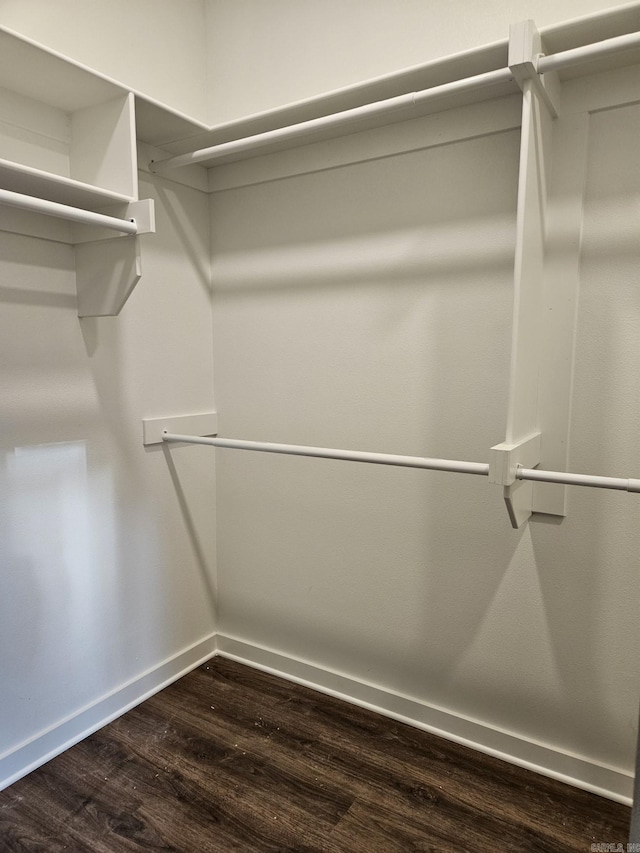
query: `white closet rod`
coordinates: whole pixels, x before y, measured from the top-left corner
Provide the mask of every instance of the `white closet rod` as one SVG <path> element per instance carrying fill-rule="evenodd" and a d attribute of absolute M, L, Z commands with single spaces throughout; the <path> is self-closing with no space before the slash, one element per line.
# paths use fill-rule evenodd
<path fill-rule="evenodd" d="M 14 207 L 79 223 L 103 227 L 130 235 L 135 235 L 139 231 L 135 220 L 125 220 L 43 199 L 0 189 L 0 204 Z"/>
<path fill-rule="evenodd" d="M 516 479 L 540 482 L 554 483 L 558 484 L 584 486 L 594 488 L 600 488 L 640 493 L 640 479 L 633 479 L 617 478 L 593 475 L 575 474 L 567 472 L 558 472 L 518 467 L 516 471 Z"/>
<path fill-rule="evenodd" d="M 350 124 L 356 124 L 363 119 L 386 115 L 402 110 L 409 110 L 429 101 L 453 94 L 464 93 L 489 86 L 511 82 L 512 76 L 509 67 L 465 78 L 418 92 L 409 93 L 303 122 L 201 149 L 182 155 L 160 160 L 153 160 L 150 164 L 151 171 L 178 168 L 202 162 L 218 159 L 231 154 L 239 154 L 277 142 L 287 141 L 309 135 L 317 130 L 326 129 L 332 130 Z"/>
<path fill-rule="evenodd" d="M 495 85 L 511 82 L 513 77 L 509 67 L 465 78 L 417 92 L 402 95 L 288 126 L 200 149 L 189 153 L 159 160 L 153 160 L 150 164 L 151 171 L 161 171 L 204 162 L 210 162 L 228 155 L 244 153 L 278 142 L 304 137 L 320 129 L 334 129 L 356 123 L 363 119 L 390 114 L 397 111 L 415 108 L 429 101 L 455 94 L 460 94 Z M 537 72 L 543 73 L 640 47 L 640 31 L 616 37 L 547 56 L 541 55 L 537 61 Z"/>
<path fill-rule="evenodd" d="M 435 458 L 417 457 L 284 444 L 280 444 L 221 438 L 213 438 L 170 433 L 166 431 L 162 435 L 162 441 L 207 445 L 224 448 L 349 461 L 459 473 L 488 476 L 490 467 L 488 463 L 479 463 Z M 518 467 L 515 479 L 618 490 L 640 493 L 640 479 L 629 479 L 530 469 Z"/>
<path fill-rule="evenodd" d="M 405 467 L 489 476 L 489 464 L 451 460 L 406 456 L 295 445 L 279 444 L 221 438 L 211 438 L 163 432 L 162 440 L 168 442 L 181 442 L 208 445 L 225 448 L 291 455 L 314 457 L 404 467 Z"/>
<path fill-rule="evenodd" d="M 628 50 L 640 48 L 640 31 L 615 37 L 588 45 L 556 53 L 548 56 L 540 55 L 536 64 L 536 70 L 541 74 L 549 72 L 585 61 L 602 58 L 616 53 L 620 53 Z"/>

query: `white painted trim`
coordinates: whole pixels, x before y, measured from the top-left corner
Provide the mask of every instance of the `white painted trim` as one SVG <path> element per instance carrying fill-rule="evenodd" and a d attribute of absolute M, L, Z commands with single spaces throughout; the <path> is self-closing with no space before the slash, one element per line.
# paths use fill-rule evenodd
<path fill-rule="evenodd" d="M 563 118 L 574 114 L 591 113 L 635 104 L 640 101 L 640 64 L 627 67 L 594 74 L 588 76 L 564 81 L 562 87 Z"/>
<path fill-rule="evenodd" d="M 214 633 L 143 673 L 26 741 L 0 755 L 0 790 L 2 790 L 120 716 L 214 656 L 216 651 L 216 634 Z"/>
<path fill-rule="evenodd" d="M 632 805 L 633 776 L 621 769 L 603 765 L 581 756 L 571 754 L 426 703 L 414 698 L 389 691 L 379 687 L 232 637 L 217 634 L 217 654 L 354 704 L 521 767 L 626 805 Z"/>
<path fill-rule="evenodd" d="M 610 767 L 490 726 L 484 723 L 318 666 L 226 635 L 212 634 L 193 645 L 0 756 L 0 791 L 7 787 L 215 656 L 219 655 L 372 711 L 548 777 L 627 805 L 632 803 L 633 775 L 618 768 Z"/>

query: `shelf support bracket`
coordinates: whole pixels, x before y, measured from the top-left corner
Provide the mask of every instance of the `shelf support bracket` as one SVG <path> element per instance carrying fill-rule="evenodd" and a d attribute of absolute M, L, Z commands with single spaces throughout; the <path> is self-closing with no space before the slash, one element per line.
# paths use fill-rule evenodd
<path fill-rule="evenodd" d="M 115 236 L 105 229 L 80 225 L 75 227 L 74 240 L 78 317 L 118 315 L 142 275 L 142 265 L 139 236 L 143 234 L 155 232 L 155 220 L 154 203 L 151 198 L 113 207 L 103 212 L 122 218 L 135 220 L 138 233 L 134 236 Z"/>

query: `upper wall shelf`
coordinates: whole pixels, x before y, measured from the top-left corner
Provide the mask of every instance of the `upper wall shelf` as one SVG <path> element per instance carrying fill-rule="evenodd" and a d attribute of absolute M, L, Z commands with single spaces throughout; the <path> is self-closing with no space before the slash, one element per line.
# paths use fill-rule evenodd
<path fill-rule="evenodd" d="M 134 101 L 131 94 L 104 80 L 97 78 L 5 31 L 0 31 L 0 185 L 5 189 L 41 197 L 51 201 L 86 207 L 137 200 L 137 172 Z"/>
<path fill-rule="evenodd" d="M 0 88 L 0 178 L 3 188 L 40 196 L 49 200 L 89 207 L 116 201 L 134 201 L 137 197 L 137 169 L 133 95 L 125 94 L 69 113 L 6 88 Z"/>
<path fill-rule="evenodd" d="M 296 102 L 221 124 L 215 124 L 188 139 L 178 139 L 166 142 L 162 147 L 173 154 L 182 154 L 197 148 L 226 142 L 292 125 L 363 106 L 378 101 L 392 98 L 425 88 L 444 84 L 454 80 L 488 72 L 506 66 L 508 43 L 506 41 L 471 50 L 452 56 L 430 62 L 318 95 Z M 501 94 L 519 91 L 518 87 L 505 87 Z M 372 121 L 368 124 L 373 127 L 377 122 Z"/>
<path fill-rule="evenodd" d="M 302 122 L 505 67 L 507 62 L 508 39 L 402 70 L 222 124 L 208 123 L 187 115 L 140 92 L 5 28 L 0 27 L 0 86 L 26 98 L 42 102 L 63 113 L 73 113 L 132 93 L 135 99 L 135 121 L 138 140 L 175 155 Z M 540 30 L 547 52 L 555 53 L 638 30 L 640 23 L 640 8 L 633 4 Z M 579 75 L 640 61 L 640 50 L 630 54 L 559 72 L 562 78 Z M 516 91 L 517 87 L 508 86 L 502 92 L 495 88 L 491 97 Z M 70 177 L 83 183 L 93 183 L 75 174 Z"/>
<path fill-rule="evenodd" d="M 212 126 L 191 136 L 155 143 L 171 154 L 180 155 L 200 149 L 276 130 L 411 93 L 425 90 L 506 67 L 509 45 L 507 38 L 499 42 L 438 59 L 386 75 L 232 121 Z M 640 7 L 634 4 L 540 30 L 540 35 L 547 53 L 554 54 L 640 30 Z M 436 102 L 423 102 L 418 109 L 406 114 L 404 118 L 413 118 L 470 103 L 520 92 L 518 86 L 512 82 L 467 94 L 455 93 Z M 561 80 L 592 74 L 640 62 L 640 48 L 565 68 L 557 73 Z M 399 115 L 394 119 L 378 117 L 363 118 L 357 127 L 346 126 L 341 130 L 318 130 L 304 138 L 300 144 L 306 144 L 382 125 L 403 118 Z M 200 163 L 206 168 L 257 156 L 255 152 L 230 154 Z M 260 152 L 268 153 L 290 147 L 289 143 L 274 143 Z"/>
<path fill-rule="evenodd" d="M 173 139 L 192 136 L 204 129 L 204 125 L 80 64 L 6 29 L 0 28 L 0 186 L 9 190 L 31 194 L 53 201 L 89 208 L 137 199 L 136 137 L 154 145 Z"/>
<path fill-rule="evenodd" d="M 210 127 L 26 38 L 0 27 L 0 189 L 86 210 L 119 216 L 137 201 L 137 140 L 161 151 L 153 159 L 160 160 L 237 140 L 241 141 L 230 150 L 194 161 L 206 166 L 258 156 L 253 146 L 245 147 L 242 138 L 277 131 L 258 154 L 309 143 L 517 92 L 519 84 L 507 72 L 508 41 L 486 46 L 222 125 Z M 541 32 L 545 51 L 552 54 L 638 30 L 639 8 L 636 4 Z M 41 236 L 50 236 L 37 214 L 27 213 L 15 221 L 0 207 L 0 228 Z M 596 58 L 577 70 L 560 71 L 573 76 L 640 61 L 640 47 L 612 57 Z M 136 247 L 128 255 L 132 278 L 140 275 L 140 255 L 136 236 L 118 238 L 118 242 L 132 240 Z M 78 246 L 77 229 L 61 229 L 57 223 L 51 237 Z M 362 109 L 355 119 L 338 127 L 330 119 L 333 114 Z M 88 247 L 102 237 L 83 236 L 75 257 L 95 255 Z M 378 103 L 398 98 L 398 110 L 394 115 L 377 109 Z M 289 135 L 287 127 L 307 122 L 313 124 L 308 133 Z M 99 306 L 98 313 L 116 313 L 123 302 L 119 297 L 114 304 Z M 488 86 L 465 85 L 473 77 L 490 78 Z M 92 275 L 92 260 L 80 265 L 84 276 Z M 206 174 L 201 168 L 196 175 L 204 190 Z M 108 252 L 117 254 L 114 248 L 100 253 L 102 264 Z M 120 294 L 131 289 L 117 284 Z M 37 221 L 31 231 L 29 217 Z"/>
<path fill-rule="evenodd" d="M 22 192 L 45 199 L 88 209 L 92 209 L 103 205 L 131 201 L 134 194 L 124 194 L 111 191 L 105 188 L 99 188 L 90 184 L 10 160 L 0 159 L 0 187 L 16 192 Z"/>
<path fill-rule="evenodd" d="M 193 148 L 182 154 L 152 160 L 150 167 L 154 173 L 196 165 L 211 167 L 359 132 L 368 129 L 444 111 L 472 103 L 504 96 L 521 87 L 525 79 L 532 80 L 538 93 L 555 119 L 559 113 L 559 96 L 561 75 L 575 76 L 576 68 L 589 75 L 640 62 L 640 32 L 635 31 L 555 53 L 548 50 L 532 21 L 512 26 L 509 53 L 509 64 L 436 85 L 432 83 L 423 89 L 379 100 L 359 106 L 236 139 Z M 512 55 L 527 44 L 531 58 L 525 63 L 513 63 Z"/>
<path fill-rule="evenodd" d="M 126 88 L 9 31 L 0 30 L 0 230 L 70 243 L 74 248 L 79 316 L 117 315 L 142 274 L 139 235 L 155 231 L 153 200 L 138 201 L 135 95 Z"/>
<path fill-rule="evenodd" d="M 160 145 L 165 142 L 191 136 L 210 126 L 149 97 L 144 93 L 106 76 L 0 25 L 0 85 L 29 98 L 46 103 L 63 112 L 72 113 L 90 106 L 117 98 L 131 92 L 136 98 L 137 129 L 139 138 L 153 145 Z"/>

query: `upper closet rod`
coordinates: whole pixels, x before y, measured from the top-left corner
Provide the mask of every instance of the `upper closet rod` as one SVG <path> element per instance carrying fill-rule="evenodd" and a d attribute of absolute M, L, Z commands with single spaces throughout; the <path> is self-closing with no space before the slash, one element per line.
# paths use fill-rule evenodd
<path fill-rule="evenodd" d="M 207 445 L 225 448 L 312 457 L 432 470 L 488 476 L 490 472 L 490 464 L 443 459 L 406 456 L 295 445 L 280 444 L 221 438 L 214 438 L 171 433 L 164 431 L 161 438 L 165 442 L 176 442 Z M 517 467 L 515 479 L 618 490 L 640 493 L 640 479 L 613 478 L 609 477 L 530 469 Z"/>
<path fill-rule="evenodd" d="M 490 86 L 512 82 L 513 76 L 508 67 L 454 81 L 417 92 L 402 95 L 288 126 L 200 149 L 189 153 L 159 160 L 151 160 L 150 167 L 152 172 L 182 167 L 206 161 L 210 162 L 232 154 L 239 154 L 264 147 L 272 143 L 287 141 L 306 136 L 320 129 L 333 129 L 355 124 L 363 119 L 390 114 L 397 111 L 411 109 L 432 100 L 456 94 L 466 93 Z M 635 32 L 572 49 L 548 56 L 541 55 L 537 62 L 537 71 L 541 74 L 580 63 L 640 47 L 640 32 Z"/>
<path fill-rule="evenodd" d="M 100 226 L 129 235 L 134 235 L 138 233 L 138 227 L 135 220 L 125 220 L 43 199 L 0 189 L 0 204 L 11 206 L 37 213 L 64 219 L 84 224 Z"/>
<path fill-rule="evenodd" d="M 640 47 L 640 31 L 615 37 L 585 46 L 562 51 L 552 55 L 540 55 L 536 64 L 536 70 L 542 74 L 583 62 L 600 58 Z"/>
<path fill-rule="evenodd" d="M 160 160 L 152 160 L 149 166 L 152 172 L 176 168 L 221 158 L 231 154 L 239 154 L 277 142 L 287 141 L 308 135 L 318 130 L 330 130 L 371 118 L 385 115 L 402 110 L 412 109 L 428 101 L 455 94 L 465 93 L 492 85 L 508 83 L 513 79 L 509 68 L 504 68 L 455 81 L 418 92 L 405 94 L 280 128 L 243 138 L 215 145 L 182 155 Z"/>

